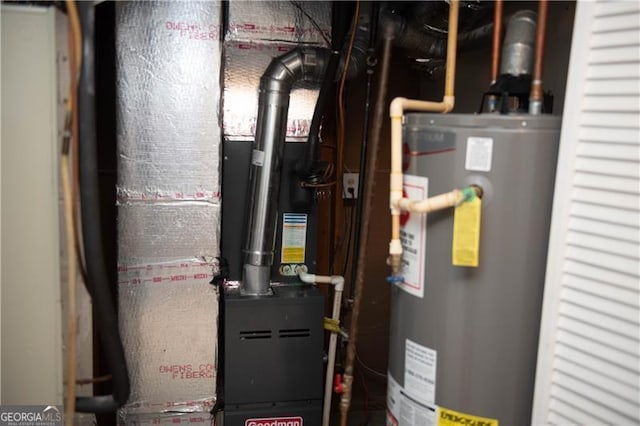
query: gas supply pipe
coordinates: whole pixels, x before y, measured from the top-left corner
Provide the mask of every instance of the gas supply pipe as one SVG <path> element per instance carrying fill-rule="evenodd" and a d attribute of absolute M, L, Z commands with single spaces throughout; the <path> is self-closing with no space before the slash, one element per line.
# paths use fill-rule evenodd
<path fill-rule="evenodd" d="M 453 206 L 459 202 L 460 195 L 457 191 L 432 198 L 439 200 L 425 200 L 418 202 L 411 200 L 403 201 L 402 138 L 402 124 L 404 112 L 410 110 L 418 111 L 447 113 L 453 109 L 455 100 L 454 91 L 457 41 L 459 1 L 453 0 L 450 3 L 445 82 L 444 96 L 441 102 L 434 102 L 408 99 L 401 97 L 395 98 L 390 104 L 391 132 L 391 161 L 390 184 L 390 206 L 392 218 L 392 237 L 389 247 L 389 264 L 392 269 L 392 276 L 398 277 L 400 269 L 402 254 L 402 245 L 400 239 L 400 216 L 403 206 L 407 207 L 416 205 L 428 211 L 429 206 L 443 208 Z"/>
<path fill-rule="evenodd" d="M 339 324 L 341 309 L 341 304 L 344 287 L 344 277 L 335 275 L 331 276 L 317 275 L 308 273 L 302 268 L 298 268 L 297 273 L 301 281 L 308 283 L 326 283 L 334 286 L 334 296 L 331 323 L 335 328 L 330 330 L 331 331 L 329 343 L 328 360 L 325 382 L 325 391 L 324 395 L 322 425 L 329 426 L 333 385 L 333 376 L 335 363 L 337 344 L 337 335 L 339 331 Z"/>

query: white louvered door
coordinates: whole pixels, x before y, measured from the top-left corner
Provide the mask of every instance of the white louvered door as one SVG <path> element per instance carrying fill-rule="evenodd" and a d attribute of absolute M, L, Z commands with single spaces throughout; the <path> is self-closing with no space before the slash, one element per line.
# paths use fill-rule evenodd
<path fill-rule="evenodd" d="M 577 5 L 559 156 L 541 327 L 532 423 L 536 425 L 603 425 L 640 425 L 640 1 L 596 2 L 584 1 Z"/>

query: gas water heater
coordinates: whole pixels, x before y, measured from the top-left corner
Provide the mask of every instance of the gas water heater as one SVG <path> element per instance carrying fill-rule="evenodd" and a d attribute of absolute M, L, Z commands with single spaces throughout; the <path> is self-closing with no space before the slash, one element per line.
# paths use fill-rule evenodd
<path fill-rule="evenodd" d="M 414 113 L 405 115 L 404 132 L 405 189 L 408 183 L 429 194 L 439 194 L 452 188 L 476 185 L 483 189 L 478 267 L 452 266 L 453 214 L 447 210 L 420 217 L 416 229 L 405 229 L 405 236 L 411 239 L 413 262 L 420 280 L 412 287 L 405 284 L 395 286 L 392 290 L 388 392 L 389 423 L 404 425 L 454 424 L 495 425 L 524 425 L 530 422 L 538 337 L 554 179 L 561 121 L 559 117 L 539 115 L 443 115 Z"/>

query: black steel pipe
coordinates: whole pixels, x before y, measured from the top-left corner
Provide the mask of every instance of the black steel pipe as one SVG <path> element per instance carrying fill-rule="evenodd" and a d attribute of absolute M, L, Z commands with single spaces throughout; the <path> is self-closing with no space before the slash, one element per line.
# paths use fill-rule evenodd
<path fill-rule="evenodd" d="M 97 160 L 94 40 L 95 14 L 93 2 L 78 2 L 78 8 L 83 34 L 83 51 L 81 73 L 78 88 L 79 142 L 79 172 L 83 241 L 88 279 L 86 285 L 92 299 L 98 333 L 106 361 L 112 376 L 112 395 L 88 397 L 78 397 L 76 401 L 76 411 L 81 412 L 101 413 L 112 412 L 127 402 L 130 391 L 129 377 L 111 289 L 114 284 L 109 281 L 103 248 Z"/>
<path fill-rule="evenodd" d="M 317 183 L 322 175 L 319 165 L 320 128 L 327 103 L 333 88 L 335 77 L 340 61 L 340 56 L 338 52 L 334 50 L 330 54 L 327 66 L 327 70 L 320 88 L 310 127 L 308 140 L 304 157 L 296 164 L 296 173 L 301 180 L 311 183 Z"/>
<path fill-rule="evenodd" d="M 320 128 L 327 102 L 333 91 L 333 87 L 338 71 L 342 70 L 346 61 L 346 49 L 345 43 L 348 33 L 344 30 L 351 20 L 345 20 L 345 16 L 350 15 L 346 11 L 348 4 L 337 2 L 334 6 L 334 25 L 331 56 L 329 58 L 326 70 L 319 93 L 310 128 L 308 141 L 304 157 L 296 164 L 296 173 L 301 180 L 311 183 L 317 183 L 323 171 L 320 170 L 319 161 Z M 359 75 L 364 68 L 366 61 L 366 51 L 370 33 L 371 21 L 369 11 L 365 11 L 360 16 L 350 60 L 347 78 L 351 79 Z"/>
<path fill-rule="evenodd" d="M 379 10 L 379 3 L 373 3 L 371 13 L 372 17 L 367 58 L 368 65 L 366 79 L 363 120 L 359 166 L 359 177 L 358 188 L 364 188 L 366 180 L 368 160 L 367 153 L 369 136 L 370 113 L 372 90 L 372 83 L 375 63 L 368 63 L 374 54 L 377 38 L 377 33 Z M 361 223 L 364 198 L 361 193 L 356 202 L 355 221 L 355 225 L 350 225 L 354 228 L 353 245 L 353 259 L 357 259 L 360 251 L 360 236 L 361 230 L 359 224 Z M 353 299 L 357 272 L 357 268 L 352 267 L 351 272 L 351 278 L 349 282 L 349 299 Z"/>

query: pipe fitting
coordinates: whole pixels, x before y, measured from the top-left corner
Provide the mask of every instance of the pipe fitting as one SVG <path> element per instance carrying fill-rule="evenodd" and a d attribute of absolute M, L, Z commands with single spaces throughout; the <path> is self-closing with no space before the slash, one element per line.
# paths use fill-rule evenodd
<path fill-rule="evenodd" d="M 402 119 L 404 114 L 405 103 L 408 99 L 404 97 L 397 97 L 392 100 L 390 107 L 390 116 L 393 120 L 394 118 L 398 119 Z"/>
<path fill-rule="evenodd" d="M 398 200 L 397 200 L 396 204 L 397 208 L 401 211 L 413 211 L 413 207 L 415 203 L 415 201 L 408 198 L 402 198 Z"/>
<path fill-rule="evenodd" d="M 401 268 L 402 256 L 403 250 L 402 245 L 400 239 L 392 239 L 389 244 L 389 256 L 387 260 L 388 265 L 391 267 L 391 272 L 393 276 L 399 275 Z"/>
<path fill-rule="evenodd" d="M 324 283 L 334 285 L 336 291 L 344 291 L 344 277 L 337 275 L 328 276 L 324 275 L 319 275 L 308 273 L 301 268 L 299 268 L 297 273 L 301 281 L 312 284 L 315 283 Z"/>
<path fill-rule="evenodd" d="M 343 377 L 343 391 L 340 402 L 340 408 L 342 412 L 348 412 L 350 406 L 352 385 L 353 383 L 353 376 L 344 372 Z"/>
<path fill-rule="evenodd" d="M 392 239 L 389 244 L 389 254 L 392 255 L 402 255 L 403 251 L 402 245 L 400 239 Z"/>
<path fill-rule="evenodd" d="M 399 215 L 401 212 L 401 203 L 403 199 L 403 194 L 402 190 L 392 190 L 390 193 L 390 206 L 391 214 L 394 215 Z"/>
<path fill-rule="evenodd" d="M 452 111 L 454 107 L 455 103 L 455 96 L 449 96 L 445 95 L 443 98 L 444 109 L 443 113 L 447 113 Z"/>
<path fill-rule="evenodd" d="M 402 255 L 400 254 L 391 254 L 388 259 L 387 262 L 391 269 L 391 275 L 394 276 L 399 276 L 401 271 Z"/>

